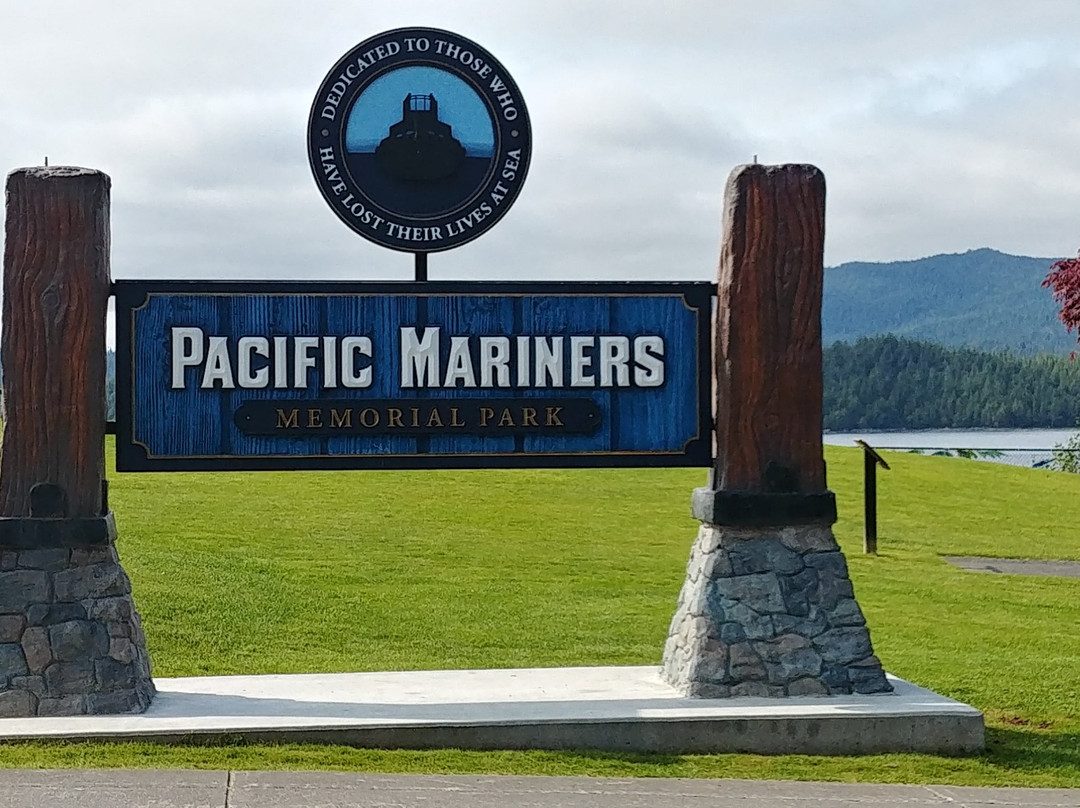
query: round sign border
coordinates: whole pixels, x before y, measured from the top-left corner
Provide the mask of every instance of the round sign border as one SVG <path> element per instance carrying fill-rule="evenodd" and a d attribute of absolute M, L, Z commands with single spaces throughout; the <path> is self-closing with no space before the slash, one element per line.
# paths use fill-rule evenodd
<path fill-rule="evenodd" d="M 426 253 L 446 251 L 473 241 L 501 220 L 517 198 L 527 176 L 531 158 L 532 134 L 528 110 L 518 87 L 503 65 L 483 47 L 463 36 L 440 28 L 406 27 L 385 31 L 363 40 L 342 56 L 322 80 L 312 104 L 307 124 L 307 147 L 309 164 L 318 190 L 333 212 L 350 230 L 378 245 L 403 252 Z M 420 216 L 395 212 L 372 200 L 347 169 L 344 144 L 348 118 L 358 97 L 376 80 L 394 70 L 413 66 L 433 67 L 444 70 L 472 87 L 488 109 L 495 132 L 494 154 L 485 179 L 469 197 L 448 212 L 435 216 Z M 358 58 L 387 47 L 389 42 L 397 42 L 399 51 L 376 59 L 349 82 L 334 107 L 335 117 L 328 124 L 320 113 L 329 106 L 328 96 L 349 65 L 357 63 Z M 431 48 L 437 38 L 481 58 L 492 70 L 486 75 L 487 85 L 477 79 L 477 72 Z M 457 223 L 460 231 L 434 241 L 390 237 L 388 223 L 410 228 L 447 228 Z M 508 121 L 500 112 L 502 106 L 490 84 L 495 77 L 504 85 L 498 96 L 510 95 L 516 116 Z M 408 39 L 429 39 L 429 51 L 410 53 L 402 43 Z M 483 211 L 484 205 L 491 211 L 467 229 L 459 223 L 473 211 Z M 503 176 L 510 151 L 519 150 L 512 181 Z M 323 149 L 332 148 L 332 163 L 323 159 Z M 352 213 L 342 202 L 355 197 Z M 357 202 L 368 216 L 354 212 Z"/>

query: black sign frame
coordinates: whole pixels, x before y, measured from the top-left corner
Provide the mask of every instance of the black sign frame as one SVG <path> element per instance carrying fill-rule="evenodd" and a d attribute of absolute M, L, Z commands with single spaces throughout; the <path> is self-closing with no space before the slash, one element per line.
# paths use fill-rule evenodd
<path fill-rule="evenodd" d="M 215 471 L 413 469 L 707 467 L 713 464 L 712 376 L 713 372 L 712 317 L 717 285 L 707 282 L 430 282 L 278 282 L 146 280 L 122 280 L 113 283 L 116 306 L 116 446 L 118 470 L 135 472 L 156 471 Z M 634 452 L 630 453 L 532 454 L 502 453 L 403 455 L 316 455 L 151 457 L 135 441 L 134 383 L 134 313 L 153 293 L 176 294 L 280 295 L 285 294 L 393 294 L 414 293 L 419 296 L 477 294 L 583 296 L 681 295 L 685 305 L 696 312 L 695 339 L 699 353 L 694 376 L 697 390 L 686 392 L 696 401 L 697 436 L 685 444 L 681 453 Z"/>

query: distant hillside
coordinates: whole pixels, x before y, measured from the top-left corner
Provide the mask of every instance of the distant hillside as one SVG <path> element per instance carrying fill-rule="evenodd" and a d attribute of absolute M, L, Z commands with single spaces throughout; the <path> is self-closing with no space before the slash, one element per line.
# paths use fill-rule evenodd
<path fill-rule="evenodd" d="M 824 428 L 839 431 L 866 429 L 988 428 L 1074 427 L 1080 414 L 1080 362 L 1055 356 L 1018 357 L 1006 352 L 985 353 L 968 348 L 948 348 L 934 344 L 887 336 L 859 339 L 853 343 L 833 343 L 824 351 Z"/>
<path fill-rule="evenodd" d="M 1014 256 L 985 248 L 959 254 L 939 255 L 911 261 L 884 263 L 850 263 L 827 269 L 824 282 L 823 331 L 825 345 L 840 340 L 852 342 L 860 337 L 886 333 L 956 347 L 964 346 L 987 350 L 1007 349 L 1018 354 L 1053 353 L 1065 355 L 1077 347 L 1075 334 L 1069 336 L 1056 317 L 1056 308 L 1048 290 L 1039 286 L 1056 259 Z"/>

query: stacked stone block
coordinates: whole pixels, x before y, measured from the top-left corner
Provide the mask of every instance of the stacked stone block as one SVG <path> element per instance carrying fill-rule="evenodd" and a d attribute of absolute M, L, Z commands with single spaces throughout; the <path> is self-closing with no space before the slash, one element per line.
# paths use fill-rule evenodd
<path fill-rule="evenodd" d="M 764 696 L 768 697 L 886 693 L 892 689 L 872 648 L 868 629 L 854 594 L 845 559 L 828 525 L 779 526 L 774 528 L 721 526 L 703 523 L 693 547 L 684 583 L 665 647 L 662 674 L 673 685 L 692 697 Z"/>
<path fill-rule="evenodd" d="M 0 549 L 0 717 L 133 713 L 145 712 L 154 695 L 145 637 L 132 601 L 130 581 L 120 565 L 114 544 L 84 548 Z"/>

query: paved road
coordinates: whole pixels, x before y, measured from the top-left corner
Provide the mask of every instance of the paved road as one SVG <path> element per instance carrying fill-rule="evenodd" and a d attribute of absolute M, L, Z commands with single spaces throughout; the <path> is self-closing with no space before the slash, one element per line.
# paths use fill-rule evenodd
<path fill-rule="evenodd" d="M 46 771 L 0 770 L 0 808 L 298 808 L 563 808 L 676 808 L 897 808 L 1006 808 L 1013 805 L 1028 808 L 1080 808 L 1080 789 L 1025 789 L 928 786 L 803 783 L 766 781 L 464 776 L 376 775 L 324 772 L 132 771 L 80 770 Z"/>

